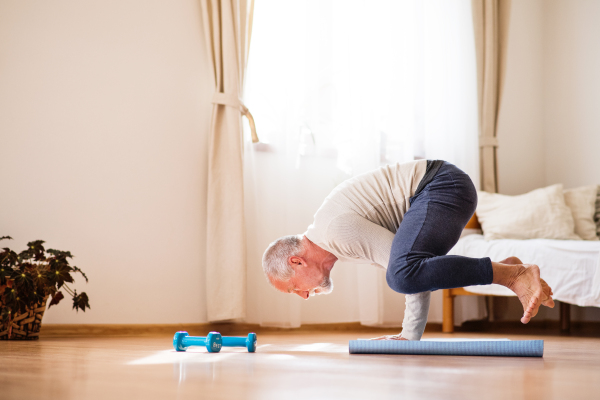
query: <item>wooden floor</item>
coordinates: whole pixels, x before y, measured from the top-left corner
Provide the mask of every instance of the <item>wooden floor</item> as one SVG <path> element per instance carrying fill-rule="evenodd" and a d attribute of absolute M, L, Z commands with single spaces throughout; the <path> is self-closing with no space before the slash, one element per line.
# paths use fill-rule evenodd
<path fill-rule="evenodd" d="M 544 359 L 522 358 L 425 356 L 349 355 L 348 340 L 365 337 L 365 333 L 331 332 L 273 332 L 258 335 L 258 351 L 252 355 L 241 349 L 224 348 L 220 353 L 210 354 L 200 347 L 180 354 L 172 350 L 171 335 L 144 337 L 49 337 L 34 341 L 0 341 L 0 399 L 252 399 L 387 399 L 596 399 L 600 398 L 600 338 L 541 336 L 495 335 L 484 333 L 458 333 L 451 335 L 430 332 L 426 337 L 460 337 L 528 339 L 545 339 Z"/>

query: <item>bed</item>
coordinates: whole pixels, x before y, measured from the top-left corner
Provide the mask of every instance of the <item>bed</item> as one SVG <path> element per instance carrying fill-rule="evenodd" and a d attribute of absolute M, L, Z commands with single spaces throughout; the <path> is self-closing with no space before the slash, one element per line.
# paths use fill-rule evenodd
<path fill-rule="evenodd" d="M 542 276 L 553 289 L 554 294 L 553 298 L 559 301 L 560 306 L 561 330 L 568 331 L 570 324 L 570 305 L 600 307 L 600 241 L 539 239 L 523 240 L 503 239 L 486 241 L 482 234 L 469 234 L 461 238 L 449 254 L 473 257 L 489 257 L 496 262 L 512 255 L 521 258 L 524 262 L 536 264 L 540 267 Z M 513 292 L 502 286 L 493 284 L 491 285 L 473 286 L 454 289 L 447 289 L 443 291 L 443 332 L 454 332 L 454 296 L 470 295 L 499 296 L 516 296 Z M 478 223 L 475 216 L 466 227 L 473 230 L 478 228 Z"/>

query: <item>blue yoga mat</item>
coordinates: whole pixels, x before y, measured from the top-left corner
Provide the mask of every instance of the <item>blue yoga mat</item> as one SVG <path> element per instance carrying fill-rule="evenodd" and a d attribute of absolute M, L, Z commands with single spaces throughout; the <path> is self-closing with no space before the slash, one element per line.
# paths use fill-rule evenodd
<path fill-rule="evenodd" d="M 393 354 L 416 355 L 451 355 L 474 356 L 499 356 L 522 357 L 543 357 L 544 340 L 524 340 L 520 341 L 500 340 L 454 341 L 415 341 L 393 340 L 351 340 L 349 343 L 349 350 L 350 354 Z"/>

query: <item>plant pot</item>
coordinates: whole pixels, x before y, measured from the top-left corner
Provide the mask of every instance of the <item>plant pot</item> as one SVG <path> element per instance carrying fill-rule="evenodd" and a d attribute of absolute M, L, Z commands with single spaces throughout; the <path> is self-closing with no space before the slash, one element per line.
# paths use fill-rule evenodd
<path fill-rule="evenodd" d="M 34 340 L 38 339 L 43 315 L 46 309 L 46 305 L 48 297 L 47 295 L 42 301 L 27 307 L 23 313 L 18 313 L 12 318 L 6 321 L 0 323 L 0 340 Z M 2 304 L 0 304 L 0 308 L 2 308 Z"/>

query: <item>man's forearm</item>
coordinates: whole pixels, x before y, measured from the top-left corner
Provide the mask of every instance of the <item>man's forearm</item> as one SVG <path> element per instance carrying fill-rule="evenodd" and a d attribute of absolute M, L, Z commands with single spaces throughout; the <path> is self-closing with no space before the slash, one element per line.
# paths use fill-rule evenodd
<path fill-rule="evenodd" d="M 401 335 L 404 338 L 410 340 L 420 340 L 423 334 L 427 321 L 430 302 L 431 292 L 424 292 L 421 293 L 406 295 L 406 307 L 403 322 L 403 327 Z"/>

